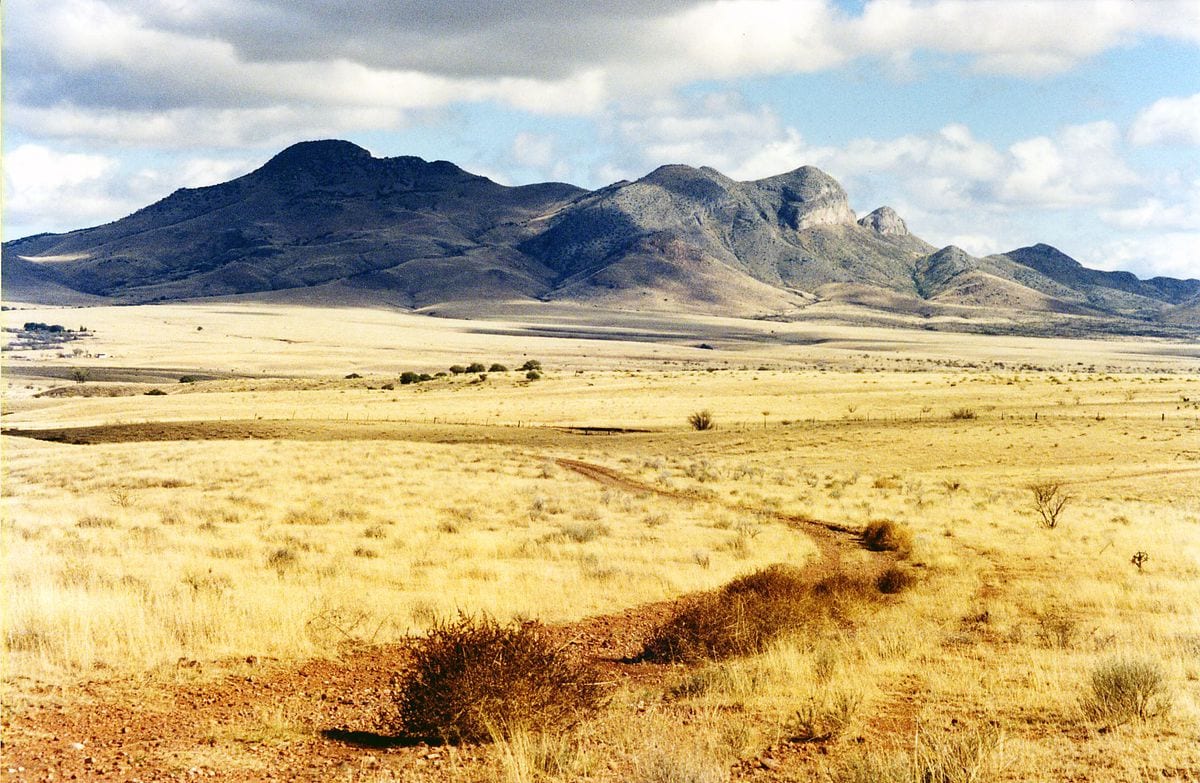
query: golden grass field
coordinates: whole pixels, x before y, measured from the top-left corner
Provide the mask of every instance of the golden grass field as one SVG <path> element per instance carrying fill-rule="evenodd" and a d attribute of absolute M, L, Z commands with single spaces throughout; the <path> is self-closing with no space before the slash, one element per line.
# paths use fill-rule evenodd
<path fill-rule="evenodd" d="M 781 642 L 760 656 L 678 667 L 620 685 L 602 714 L 568 736 L 521 735 L 473 754 L 452 751 L 437 775 L 450 780 L 912 780 L 921 755 L 961 756 L 977 774 L 926 781 L 1200 780 L 1200 346 L 1160 341 L 1043 340 L 703 319 L 619 323 L 616 339 L 598 339 L 579 314 L 556 313 L 558 334 L 532 335 L 527 321 L 434 319 L 374 311 L 235 304 L 6 312 L 6 326 L 33 319 L 93 328 L 86 349 L 107 357 L 4 356 L 5 429 L 92 428 L 90 446 L 3 436 L 3 692 L 7 746 L 37 741 L 20 732 L 22 714 L 46 703 L 77 705 L 80 682 L 137 683 L 150 702 L 178 685 L 180 661 L 200 661 L 219 674 L 245 655 L 287 662 L 338 657 L 351 645 L 395 643 L 460 610 L 560 624 L 708 589 L 769 563 L 809 564 L 818 548 L 789 517 L 811 517 L 853 527 L 888 518 L 912 529 L 917 587 L 844 623 Z M 253 746 L 314 743 L 305 705 L 292 700 L 218 732 L 187 761 L 254 779 Z M 1162 674 L 1170 704 L 1162 714 L 1109 726 L 1085 710 L 1093 670 L 1126 660 L 1150 663 Z M 516 367 L 530 357 L 545 365 L 536 382 L 513 370 L 398 385 L 398 374 L 478 362 Z M 1058 481 L 1071 496 L 1054 530 L 1039 525 L 1029 486 Z M 781 744 L 811 712 L 843 715 L 834 737 L 817 744 Z M 559 458 L 604 466 L 661 494 L 602 484 L 561 466 Z M 94 379 L 82 384 L 44 376 L 53 367 L 88 366 Z M 356 779 L 405 780 L 387 761 Z M 711 410 L 718 428 L 693 432 L 686 417 Z M 179 384 L 185 372 L 215 379 Z"/>

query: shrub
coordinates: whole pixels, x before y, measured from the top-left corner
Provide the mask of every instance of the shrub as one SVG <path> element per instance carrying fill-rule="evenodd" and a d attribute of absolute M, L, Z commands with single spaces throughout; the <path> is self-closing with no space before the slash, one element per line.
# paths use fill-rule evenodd
<path fill-rule="evenodd" d="M 466 372 L 466 368 L 461 365 L 454 365 L 449 368 L 450 373 L 455 375 L 462 374 Z"/>
<path fill-rule="evenodd" d="M 977 413 L 972 409 L 964 407 L 952 410 L 949 417 L 953 420 L 973 420 L 977 418 Z"/>
<path fill-rule="evenodd" d="M 700 595 L 687 603 L 658 627 L 644 648 L 641 657 L 646 660 L 671 661 L 692 661 L 733 657 L 760 652 L 777 639 L 794 633 L 825 618 L 843 616 L 850 605 L 874 598 L 879 594 L 869 582 L 839 574 L 813 584 L 800 570 L 790 566 L 778 564 L 731 581 L 718 590 Z"/>
<path fill-rule="evenodd" d="M 596 674 L 547 638 L 539 625 L 515 623 L 505 626 L 486 616 L 461 615 L 454 621 L 440 621 L 412 646 L 412 668 L 397 692 L 397 727 L 405 736 L 455 743 L 512 737 L 515 733 L 534 729 L 553 733 L 570 727 L 600 707 L 601 695 Z"/>
<path fill-rule="evenodd" d="M 1082 701 L 1083 712 L 1091 719 L 1110 725 L 1117 725 L 1134 720 L 1148 720 L 1164 714 L 1169 710 L 1170 702 L 1165 675 L 1160 665 L 1151 661 L 1113 659 L 1100 665 L 1092 672 L 1090 680 L 1090 691 Z"/>
<path fill-rule="evenodd" d="M 790 740 L 794 742 L 824 742 L 839 736 L 850 724 L 862 701 L 861 697 L 855 694 L 841 693 L 820 701 L 810 698 L 801 708 L 797 709 L 785 728 Z"/>
<path fill-rule="evenodd" d="M 715 422 L 710 411 L 706 409 L 691 414 L 688 418 L 688 422 L 693 429 L 697 431 L 706 431 L 715 428 Z"/>
<path fill-rule="evenodd" d="M 543 369 L 540 361 L 532 359 L 530 359 L 520 366 L 518 369 L 522 371 L 537 370 Z"/>
<path fill-rule="evenodd" d="M 163 390 L 156 388 L 149 390 L 145 392 L 145 396 L 164 396 L 167 394 Z"/>
<path fill-rule="evenodd" d="M 541 378 L 541 373 L 536 370 L 532 369 L 526 372 L 525 378 L 530 381 L 535 381 Z"/>
<path fill-rule="evenodd" d="M 292 549 L 284 547 L 275 550 L 270 553 L 267 558 L 267 566 L 275 570 L 280 575 L 298 562 L 298 557 Z"/>
<path fill-rule="evenodd" d="M 881 573 L 876 579 L 876 587 L 881 594 L 898 594 L 912 587 L 917 581 L 915 574 L 909 569 L 892 566 Z"/>
<path fill-rule="evenodd" d="M 607 526 L 596 522 L 573 522 L 560 525 L 560 535 L 576 543 L 586 543 L 607 535 L 610 531 Z"/>
<path fill-rule="evenodd" d="M 403 385 L 409 385 L 420 381 L 420 377 L 418 373 L 411 371 L 407 371 L 400 373 L 399 382 Z"/>
<path fill-rule="evenodd" d="M 188 384 L 193 383 L 199 381 L 199 377 L 191 375 L 184 375 L 179 378 L 179 383 L 184 383 Z"/>
<path fill-rule="evenodd" d="M 872 551 L 895 551 L 900 558 L 908 557 L 912 550 L 912 536 L 910 531 L 905 527 L 891 520 L 876 520 L 867 524 L 860 535 L 863 546 Z"/>
<path fill-rule="evenodd" d="M 355 371 L 344 376 L 344 379 L 350 380 L 355 379 L 360 379 L 363 377 Z"/>
<path fill-rule="evenodd" d="M 470 364 L 465 368 L 465 372 L 475 374 L 486 372 L 486 367 L 481 363 L 475 362 Z"/>
<path fill-rule="evenodd" d="M 504 365 L 499 363 L 492 363 L 488 369 L 488 372 L 507 372 L 508 368 Z"/>
<path fill-rule="evenodd" d="M 1040 515 L 1042 526 L 1048 529 L 1053 529 L 1057 527 L 1059 517 L 1066 505 L 1074 498 L 1065 491 L 1060 483 L 1054 482 L 1046 482 L 1029 486 L 1033 497 L 1034 510 Z"/>
<path fill-rule="evenodd" d="M 1050 606 L 1037 615 L 1038 628 L 1037 633 L 1038 638 L 1045 646 L 1065 649 L 1072 646 L 1078 629 L 1078 621 L 1076 615 L 1068 608 L 1061 606 Z"/>

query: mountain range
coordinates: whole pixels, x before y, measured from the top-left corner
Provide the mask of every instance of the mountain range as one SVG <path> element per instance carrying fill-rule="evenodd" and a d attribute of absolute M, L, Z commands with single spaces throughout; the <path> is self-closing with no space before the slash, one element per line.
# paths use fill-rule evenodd
<path fill-rule="evenodd" d="M 1040 244 L 978 259 L 953 246 L 938 249 L 910 233 L 903 219 L 886 205 L 858 219 L 841 184 L 811 165 L 755 181 L 736 181 L 711 168 L 667 164 L 634 181 L 621 181 L 591 192 L 562 182 L 506 187 L 446 162 L 409 157 L 377 158 L 350 142 L 330 140 L 293 144 L 254 172 L 219 185 L 181 190 L 123 219 L 93 228 L 21 238 L 4 244 L 1 284 L 4 300 L 49 304 L 138 303 L 233 295 L 337 294 L 339 301 L 383 302 L 415 309 L 485 300 L 570 301 L 624 309 L 681 310 L 743 316 L 800 318 L 815 304 L 832 303 L 912 317 L 993 318 L 1005 313 L 1094 324 L 1106 331 L 1151 332 L 1200 326 L 1200 280 L 1139 279 L 1130 273 L 1092 270 L 1052 247 Z"/>

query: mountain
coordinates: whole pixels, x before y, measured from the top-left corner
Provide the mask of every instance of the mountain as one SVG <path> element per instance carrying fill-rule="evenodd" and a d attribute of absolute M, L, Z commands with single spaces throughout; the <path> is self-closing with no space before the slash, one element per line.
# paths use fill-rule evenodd
<path fill-rule="evenodd" d="M 1136 324 L 1194 324 L 1200 280 L 1139 279 L 1128 273 L 1091 270 L 1046 244 L 979 259 L 953 247 L 937 249 L 912 234 L 896 211 L 883 206 L 858 220 L 840 183 L 811 165 L 761 180 L 736 181 L 711 168 L 665 165 L 632 182 L 621 181 L 592 192 L 559 182 L 508 188 L 446 162 L 409 157 L 378 159 L 347 141 L 314 141 L 293 145 L 244 177 L 210 187 L 183 190 L 112 224 L 60 234 L 42 234 L 5 243 L 1 283 L 5 300 L 53 303 L 143 302 L 310 289 L 415 308 L 474 300 L 565 300 L 622 308 L 683 309 L 734 315 L 792 317 L 817 302 L 839 303 L 906 315 L 993 318 L 999 313 L 1104 319 Z"/>

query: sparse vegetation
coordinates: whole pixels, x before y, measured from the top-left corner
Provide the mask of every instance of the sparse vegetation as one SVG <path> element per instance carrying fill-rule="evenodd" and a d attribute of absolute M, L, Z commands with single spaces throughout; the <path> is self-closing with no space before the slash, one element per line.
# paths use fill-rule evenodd
<path fill-rule="evenodd" d="M 977 418 L 977 414 L 975 410 L 967 407 L 960 407 L 951 411 L 950 416 L 951 420 L 973 420 Z"/>
<path fill-rule="evenodd" d="M 1072 495 L 1065 491 L 1061 483 L 1054 482 L 1032 484 L 1029 488 L 1032 494 L 1034 510 L 1038 513 L 1041 525 L 1049 530 L 1058 527 L 1060 514 L 1072 500 Z"/>
<path fill-rule="evenodd" d="M 706 431 L 715 428 L 715 422 L 712 414 L 708 409 L 703 410 L 694 412 L 688 416 L 688 423 L 695 431 Z"/>
<path fill-rule="evenodd" d="M 1099 665 L 1091 674 L 1089 692 L 1082 698 L 1082 710 L 1089 719 L 1107 725 L 1118 725 L 1134 721 L 1144 721 L 1164 716 L 1172 705 L 1165 672 L 1158 663 L 1139 659 L 1111 659 Z"/>
<path fill-rule="evenodd" d="M 528 731 L 557 732 L 574 725 L 599 708 L 602 695 L 597 674 L 578 662 L 560 646 L 552 642 L 536 624 L 513 623 L 506 626 L 489 617 L 460 615 L 457 619 L 439 622 L 412 646 L 413 661 L 398 689 L 396 730 L 403 735 L 455 743 L 488 741 L 495 737 L 509 738 Z"/>

